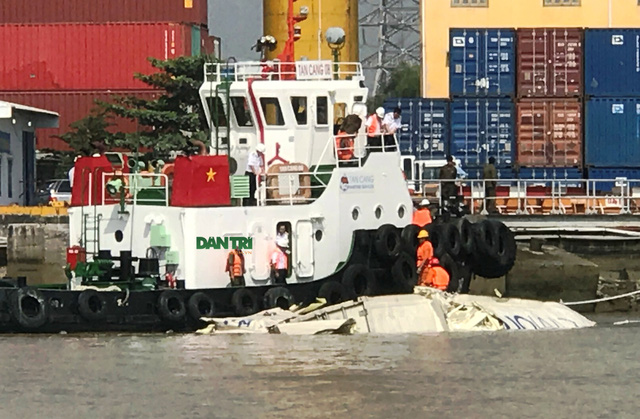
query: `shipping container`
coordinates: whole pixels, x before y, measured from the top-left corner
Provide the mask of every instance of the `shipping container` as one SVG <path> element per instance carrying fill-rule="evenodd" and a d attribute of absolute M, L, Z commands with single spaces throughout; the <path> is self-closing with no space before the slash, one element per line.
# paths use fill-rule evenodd
<path fill-rule="evenodd" d="M 517 70 L 518 76 L 517 87 L 518 97 L 577 97 L 582 96 L 583 92 L 582 64 L 583 52 L 582 44 L 583 30 L 575 28 L 537 28 L 535 29 L 518 29 L 517 34 Z"/>
<path fill-rule="evenodd" d="M 39 24 L 44 23 L 84 23 L 88 22 L 99 23 L 126 22 L 165 22 L 194 23 L 207 26 L 207 0 L 110 0 L 106 1 L 86 0 L 1 0 L 0 5 L 0 24 L 13 23 L 18 23 L 22 24 L 31 23 Z"/>
<path fill-rule="evenodd" d="M 155 72 L 147 58 L 170 59 L 191 54 L 193 25 L 165 23 L 131 23 L 127 24 L 63 24 L 41 25 L 0 25 L 0 90 L 9 91 L 32 90 L 66 90 L 143 89 L 149 87 L 133 77 L 136 72 L 147 73 Z M 208 49 L 209 41 L 205 40 Z"/>
<path fill-rule="evenodd" d="M 584 37 L 585 53 L 585 93 L 590 96 L 611 97 L 627 97 L 640 96 L 640 29 L 586 29 Z"/>
<path fill-rule="evenodd" d="M 570 167 L 566 168 L 535 167 L 533 168 L 521 168 L 514 172 L 516 178 L 524 180 L 534 180 L 538 181 L 553 180 L 579 180 L 584 178 L 583 173 L 581 168 Z M 581 186 L 578 182 L 568 185 L 563 183 L 564 186 Z M 528 185 L 532 185 L 530 182 Z"/>
<path fill-rule="evenodd" d="M 612 192 L 614 188 L 618 187 L 617 193 L 620 194 L 622 187 L 628 188 L 630 187 L 635 188 L 640 187 L 640 182 L 626 182 L 624 181 L 640 180 L 640 168 L 589 168 L 588 173 L 588 179 L 592 180 L 596 180 L 596 182 L 590 182 L 588 187 L 592 190 L 594 189 L 600 192 Z M 631 193 L 631 189 L 627 189 L 624 193 Z M 600 179 L 605 180 L 612 180 L 611 182 L 599 181 Z"/>
<path fill-rule="evenodd" d="M 142 90 L 140 91 L 98 91 L 76 92 L 0 92 L 0 100 L 12 102 L 53 111 L 59 113 L 59 128 L 51 129 L 36 129 L 36 146 L 38 150 L 49 149 L 61 151 L 68 151 L 69 149 L 66 143 L 55 137 L 70 131 L 69 124 L 81 119 L 88 115 L 94 106 L 96 100 L 110 102 L 114 96 L 134 96 L 149 100 L 159 97 L 161 92 L 154 90 Z M 134 121 L 119 118 L 111 122 L 116 124 L 108 129 L 112 132 L 135 132 L 138 127 Z"/>
<path fill-rule="evenodd" d="M 450 29 L 449 63 L 450 79 L 450 96 L 455 97 L 502 97 L 515 96 L 515 77 L 516 66 L 515 43 L 515 31 L 511 29 Z"/>
<path fill-rule="evenodd" d="M 516 125 L 517 129 L 516 144 L 516 162 L 522 167 L 582 167 L 583 162 L 582 153 L 582 105 L 578 99 L 567 99 L 563 100 L 551 99 L 520 100 L 516 106 Z"/>
<path fill-rule="evenodd" d="M 488 162 L 488 158 L 492 156 L 496 158 L 496 168 L 510 167 L 513 163 L 513 159 L 515 136 L 514 118 L 515 114 L 514 104 L 511 99 L 492 98 L 494 99 L 454 99 L 451 103 L 451 135 L 450 154 L 461 160 L 463 168 L 479 168 Z"/>
<path fill-rule="evenodd" d="M 587 166 L 598 167 L 640 167 L 640 98 L 592 98 L 586 102 L 585 117 L 585 162 Z"/>
<path fill-rule="evenodd" d="M 428 160 L 437 159 L 444 159 L 448 150 L 449 136 L 449 106 L 447 100 L 435 100 L 416 98 L 392 98 L 385 101 L 383 106 L 386 112 L 390 112 L 396 107 L 400 107 L 402 112 L 401 116 L 402 126 L 401 132 L 397 136 L 401 153 L 414 155 L 418 159 Z"/>
<path fill-rule="evenodd" d="M 467 174 L 469 179 L 476 180 L 480 180 L 484 178 L 484 167 L 472 168 L 467 168 L 463 166 L 462 168 Z M 506 181 L 514 179 L 515 177 L 511 168 L 496 168 L 497 179 L 502 179 Z M 477 187 L 482 187 L 482 184 L 476 184 Z"/>

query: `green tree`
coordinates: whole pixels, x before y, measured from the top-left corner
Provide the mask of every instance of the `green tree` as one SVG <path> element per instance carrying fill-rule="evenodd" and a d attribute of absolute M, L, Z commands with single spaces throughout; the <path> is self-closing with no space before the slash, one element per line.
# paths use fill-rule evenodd
<path fill-rule="evenodd" d="M 383 83 L 377 95 L 370 97 L 367 104 L 370 109 L 374 109 L 382 105 L 385 99 L 391 97 L 413 98 L 420 97 L 420 66 L 406 63 L 403 62 L 389 73 Z"/>

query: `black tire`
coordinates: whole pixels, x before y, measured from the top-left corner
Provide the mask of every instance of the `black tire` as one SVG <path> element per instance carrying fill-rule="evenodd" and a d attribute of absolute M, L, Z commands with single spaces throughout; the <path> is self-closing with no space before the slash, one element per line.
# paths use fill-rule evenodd
<path fill-rule="evenodd" d="M 460 255 L 462 248 L 460 234 L 456 226 L 451 223 L 445 223 L 440 226 L 442 236 L 444 240 L 445 249 L 448 254 L 455 258 L 456 258 Z"/>
<path fill-rule="evenodd" d="M 88 321 L 93 322 L 105 321 L 107 314 L 107 304 L 106 300 L 102 294 L 95 290 L 90 289 L 82 291 L 78 297 L 78 310 L 82 317 Z"/>
<path fill-rule="evenodd" d="M 456 223 L 456 227 L 459 232 L 462 251 L 465 255 L 471 255 L 475 254 L 475 244 L 473 230 L 473 225 L 467 218 L 461 218 Z"/>
<path fill-rule="evenodd" d="M 189 299 L 187 305 L 187 310 L 190 316 L 193 320 L 200 321 L 200 317 L 213 317 L 216 311 L 215 304 L 212 298 L 211 298 L 206 294 L 202 292 L 195 292 Z"/>
<path fill-rule="evenodd" d="M 516 258 L 516 250 L 517 248 L 514 234 L 504 223 L 493 220 L 491 221 L 495 228 L 498 245 L 498 260 L 503 270 L 506 270 L 505 274 L 512 268 Z"/>
<path fill-rule="evenodd" d="M 374 245 L 376 252 L 382 259 L 389 260 L 394 260 L 399 255 L 402 250 L 403 244 L 398 228 L 390 224 L 386 224 L 379 227 L 376 233 L 374 241 Z"/>
<path fill-rule="evenodd" d="M 473 231 L 476 250 L 476 255 L 481 257 L 481 259 L 487 258 L 495 259 L 498 255 L 498 245 L 497 231 L 494 224 L 489 220 L 483 220 L 473 225 Z"/>
<path fill-rule="evenodd" d="M 403 242 L 406 251 L 412 254 L 416 253 L 418 246 L 418 237 L 417 239 L 418 234 L 421 229 L 420 227 L 414 224 L 409 224 L 403 228 L 401 234 L 401 238 Z"/>
<path fill-rule="evenodd" d="M 446 292 L 458 292 L 460 287 L 461 277 L 457 263 L 448 255 L 444 255 L 440 260 L 440 264 L 449 274 L 449 282 Z"/>
<path fill-rule="evenodd" d="M 469 294 L 470 284 L 473 277 L 473 274 L 470 267 L 468 263 L 464 263 L 462 264 L 458 264 L 459 272 L 462 281 L 458 292 L 461 294 Z"/>
<path fill-rule="evenodd" d="M 394 263 L 391 269 L 391 275 L 393 280 L 402 292 L 411 292 L 417 283 L 417 276 L 415 259 L 403 252 Z"/>
<path fill-rule="evenodd" d="M 39 328 L 46 324 L 48 320 L 48 308 L 43 297 L 39 291 L 33 288 L 27 287 L 16 289 L 10 296 L 9 303 L 9 307 L 13 318 L 23 329 L 34 330 Z"/>
<path fill-rule="evenodd" d="M 235 312 L 237 316 L 242 317 L 251 315 L 257 313 L 259 310 L 259 302 L 257 296 L 250 290 L 246 288 L 240 288 L 233 293 L 232 300 L 232 304 Z"/>
<path fill-rule="evenodd" d="M 290 306 L 294 304 L 293 296 L 287 288 L 283 287 L 274 287 L 276 288 L 271 288 L 264 293 L 263 304 L 265 309 L 269 309 L 279 307 L 284 310 L 288 310 Z"/>
<path fill-rule="evenodd" d="M 164 320 L 171 323 L 178 323 L 184 321 L 186 314 L 186 307 L 180 292 L 173 290 L 165 290 L 160 295 L 157 302 L 157 307 L 160 317 Z"/>
<path fill-rule="evenodd" d="M 324 283 L 320 288 L 318 293 L 318 297 L 326 300 L 328 305 L 332 305 L 347 301 L 349 297 L 345 288 L 342 284 L 336 281 L 331 280 Z"/>
<path fill-rule="evenodd" d="M 373 295 L 376 289 L 375 284 L 376 279 L 374 274 L 367 266 L 359 264 L 355 264 L 348 267 L 344 273 L 341 282 L 345 289 L 349 299 L 354 299 L 360 296 L 369 295 Z"/>
<path fill-rule="evenodd" d="M 432 244 L 434 255 L 435 257 L 440 258 L 447 254 L 446 238 L 443 233 L 442 224 L 433 224 L 425 227 L 429 234 L 429 240 Z"/>

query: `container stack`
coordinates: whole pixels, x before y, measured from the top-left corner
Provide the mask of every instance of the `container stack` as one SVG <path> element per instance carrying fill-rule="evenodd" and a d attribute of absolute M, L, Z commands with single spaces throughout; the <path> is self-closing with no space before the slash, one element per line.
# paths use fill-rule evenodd
<path fill-rule="evenodd" d="M 517 30 L 517 48 L 518 52 L 517 69 L 518 76 L 516 113 L 517 117 L 516 163 L 519 168 L 519 176 L 524 179 L 578 179 L 582 177 L 582 110 L 583 88 L 582 66 L 583 48 L 583 33 L 581 29 L 573 28 L 529 28 Z"/>
<path fill-rule="evenodd" d="M 0 99 L 55 111 L 60 114 L 60 128 L 37 131 L 37 149 L 68 150 L 66 144 L 55 137 L 69 131 L 69 124 L 88 115 L 96 99 L 108 101 L 115 96 L 135 95 L 147 99 L 153 99 L 161 94 L 134 78 L 135 73 L 151 73 L 156 71 L 146 58 L 170 59 L 183 56 L 215 53 L 214 38 L 208 35 L 206 0 L 114 0 L 107 2 L 79 0 L 2 0 L 2 12 L 0 19 Z M 112 129 L 122 131 L 135 131 L 135 125 L 128 121 L 115 121 L 118 125 Z"/>
<path fill-rule="evenodd" d="M 515 95 L 516 59 L 515 48 L 516 33 L 511 29 L 451 29 L 450 34 L 450 50 L 449 63 L 450 71 L 451 123 L 451 135 L 449 153 L 461 161 L 463 167 L 471 177 L 482 178 L 482 169 L 490 157 L 495 157 L 499 178 L 511 178 L 514 159 L 514 142 L 515 138 L 514 119 L 515 111 L 513 99 Z"/>
<path fill-rule="evenodd" d="M 585 88 L 587 96 L 586 107 L 585 140 L 585 164 L 590 179 L 614 179 L 618 177 L 626 177 L 630 179 L 640 179 L 640 29 L 587 29 L 585 33 Z M 614 186 L 600 182 L 599 187 Z"/>

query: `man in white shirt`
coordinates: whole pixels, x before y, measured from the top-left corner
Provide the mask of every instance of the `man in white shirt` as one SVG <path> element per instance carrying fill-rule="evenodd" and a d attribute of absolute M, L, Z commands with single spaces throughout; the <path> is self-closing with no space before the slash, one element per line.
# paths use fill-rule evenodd
<path fill-rule="evenodd" d="M 370 115 L 365 123 L 367 135 L 367 145 L 370 151 L 381 151 L 382 143 L 382 124 L 384 116 L 384 108 L 378 107 L 375 112 L 375 114 Z"/>
<path fill-rule="evenodd" d="M 256 147 L 255 151 L 251 152 L 248 157 L 247 166 L 245 174 L 249 176 L 250 186 L 250 197 L 243 200 L 243 205 L 255 206 L 257 202 L 255 197 L 255 193 L 257 189 L 257 180 L 259 176 L 265 173 L 264 151 L 267 149 L 263 143 L 259 143 Z"/>
<path fill-rule="evenodd" d="M 395 143 L 393 135 L 401 128 L 401 109 L 397 106 L 393 111 L 386 114 L 382 122 L 382 132 L 384 136 L 384 143 L 385 151 L 395 151 Z"/>

